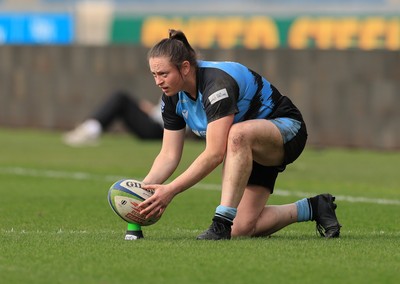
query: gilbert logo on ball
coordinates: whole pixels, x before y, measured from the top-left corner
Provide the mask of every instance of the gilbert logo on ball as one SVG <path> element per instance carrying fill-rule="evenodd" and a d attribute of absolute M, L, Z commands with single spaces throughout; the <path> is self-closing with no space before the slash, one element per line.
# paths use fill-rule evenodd
<path fill-rule="evenodd" d="M 142 182 L 136 180 L 130 179 L 123 179 L 114 183 L 110 188 L 108 194 L 108 201 L 113 211 L 124 220 L 130 223 L 134 223 L 138 224 L 142 226 L 147 226 L 155 223 L 160 219 L 154 217 L 146 220 L 144 215 L 140 214 L 140 210 L 138 209 L 138 205 L 143 201 L 152 196 L 154 192 L 148 190 L 142 189 Z"/>

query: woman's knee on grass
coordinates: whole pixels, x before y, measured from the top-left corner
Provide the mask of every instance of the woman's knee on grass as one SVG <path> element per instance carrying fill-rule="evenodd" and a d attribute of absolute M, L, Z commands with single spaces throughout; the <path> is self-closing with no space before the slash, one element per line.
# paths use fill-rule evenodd
<path fill-rule="evenodd" d="M 232 229 L 232 236 L 247 236 L 251 237 L 260 236 L 270 235 L 278 230 L 284 226 L 281 223 L 281 214 L 279 206 L 266 206 L 259 216 L 257 218 L 244 220 L 243 219 L 235 220 Z"/>
<path fill-rule="evenodd" d="M 232 228 L 232 237 L 247 236 L 251 236 L 254 234 L 257 220 L 239 220 L 235 219 Z"/>

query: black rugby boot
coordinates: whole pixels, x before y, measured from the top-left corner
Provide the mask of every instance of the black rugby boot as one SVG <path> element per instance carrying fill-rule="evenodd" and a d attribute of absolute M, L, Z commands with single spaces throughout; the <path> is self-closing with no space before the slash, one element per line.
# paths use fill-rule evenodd
<path fill-rule="evenodd" d="M 197 237 L 197 240 L 227 240 L 231 239 L 231 227 L 233 223 L 229 221 L 219 217 L 215 217 L 211 220 L 213 221 L 209 228 Z"/>
<path fill-rule="evenodd" d="M 330 194 L 326 193 L 327 194 L 321 194 L 309 199 L 312 207 L 313 214 L 313 218 L 316 222 L 316 228 L 319 233 L 321 237 L 330 238 L 335 238 L 339 237 L 341 225 L 340 225 L 335 213 L 337 206 L 334 202 L 336 198 Z"/>

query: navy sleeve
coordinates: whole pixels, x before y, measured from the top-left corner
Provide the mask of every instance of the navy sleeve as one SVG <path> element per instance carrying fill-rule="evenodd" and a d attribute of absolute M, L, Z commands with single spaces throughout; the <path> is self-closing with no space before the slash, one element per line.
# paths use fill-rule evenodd
<path fill-rule="evenodd" d="M 203 103 L 207 117 L 209 123 L 218 119 L 238 112 L 237 103 L 239 95 L 239 87 L 236 81 L 228 74 L 220 69 L 212 68 L 203 68 L 200 75 L 202 78 L 200 87 L 199 85 L 199 90 L 203 95 Z"/>
<path fill-rule="evenodd" d="M 178 95 L 175 95 L 171 97 L 167 96 L 164 93 L 162 96 L 161 108 L 162 116 L 164 123 L 164 128 L 170 130 L 178 130 L 182 129 L 186 127 L 186 123 L 183 118 L 176 113 L 176 109 L 178 101 Z"/>

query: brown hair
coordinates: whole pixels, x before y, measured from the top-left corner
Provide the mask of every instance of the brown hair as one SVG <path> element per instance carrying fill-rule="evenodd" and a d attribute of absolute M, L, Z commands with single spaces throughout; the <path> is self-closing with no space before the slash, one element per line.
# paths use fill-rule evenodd
<path fill-rule="evenodd" d="M 197 69 L 197 55 L 194 49 L 192 48 L 183 32 L 178 30 L 170 29 L 169 32 L 169 38 L 163 39 L 151 48 L 148 53 L 147 58 L 158 57 L 168 57 L 171 63 L 175 65 L 179 70 L 183 61 L 187 61 L 193 66 Z"/>

